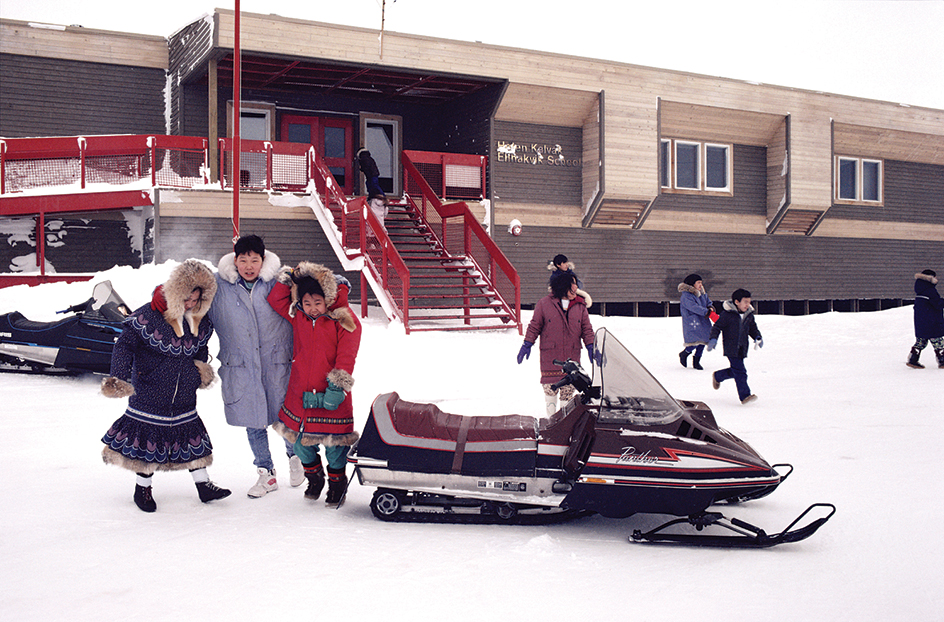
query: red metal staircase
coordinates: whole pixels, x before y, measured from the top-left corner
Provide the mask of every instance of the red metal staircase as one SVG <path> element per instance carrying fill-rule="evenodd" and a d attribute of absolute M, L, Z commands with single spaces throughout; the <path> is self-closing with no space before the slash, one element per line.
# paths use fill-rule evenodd
<path fill-rule="evenodd" d="M 401 320 L 406 331 L 505 329 L 515 327 L 521 334 L 520 281 L 514 268 L 474 216 L 465 202 L 444 204 L 410 160 L 409 152 L 403 154 L 405 187 L 417 195 L 405 194 L 400 201 L 391 204 L 386 222 L 381 224 L 368 208 L 363 197 L 350 199 L 343 195 L 320 156 L 313 156 L 314 178 L 320 203 L 332 217 L 334 227 L 324 229 L 338 240 L 336 251 L 342 262 L 361 258 L 362 317 L 367 315 L 367 290 L 371 289 L 389 318 Z"/>

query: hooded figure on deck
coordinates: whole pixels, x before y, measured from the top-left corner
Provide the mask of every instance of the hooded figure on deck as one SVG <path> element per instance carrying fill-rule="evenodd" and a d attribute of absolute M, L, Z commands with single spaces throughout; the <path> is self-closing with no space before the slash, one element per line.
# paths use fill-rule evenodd
<path fill-rule="evenodd" d="M 205 427 L 196 410 L 196 389 L 209 387 L 216 376 L 208 363 L 207 344 L 213 331 L 210 320 L 205 317 L 217 290 L 216 281 L 211 271 L 199 261 L 190 259 L 175 268 L 161 289 L 165 308 L 162 312 L 153 302 L 137 309 L 124 321 L 124 331 L 114 345 L 110 374 L 102 383 L 102 393 L 108 397 L 129 397 L 126 412 L 113 423 L 102 440 L 106 446 L 103 451 L 103 461 L 134 471 L 138 476 L 134 499 L 141 511 L 152 512 L 157 509 L 151 491 L 151 481 L 154 471 L 188 469 L 192 473 L 201 501 L 206 502 L 228 496 L 230 492 L 209 481 L 206 469 L 212 462 L 212 446 Z"/>
<path fill-rule="evenodd" d="M 346 485 L 345 472 L 347 453 L 358 438 L 353 426 L 353 408 L 350 392 L 354 382 L 353 372 L 361 336 L 361 324 L 348 305 L 349 282 L 322 265 L 302 261 L 295 269 L 283 268 L 267 299 L 273 309 L 291 323 L 293 331 L 293 359 L 287 392 L 274 429 L 292 443 L 295 454 L 301 459 L 309 485 L 304 495 L 310 499 L 317 499 L 326 483 L 318 447 L 323 445 L 325 449 L 329 489 L 325 504 L 335 507 L 341 502 Z"/>

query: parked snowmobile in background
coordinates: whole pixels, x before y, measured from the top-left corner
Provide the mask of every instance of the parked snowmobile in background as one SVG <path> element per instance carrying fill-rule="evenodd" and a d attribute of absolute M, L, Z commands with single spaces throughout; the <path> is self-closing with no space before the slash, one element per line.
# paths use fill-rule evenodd
<path fill-rule="evenodd" d="M 813 504 L 779 534 L 770 535 L 748 523 L 706 510 L 713 504 L 743 502 L 771 494 L 792 471 L 791 465 L 770 465 L 744 441 L 718 426 L 709 408 L 703 402 L 677 401 L 611 333 L 604 328 L 596 332 L 592 379 L 574 361 L 558 362 L 567 376 L 557 385 L 574 384 L 578 394 L 549 419 L 520 416 L 463 416 L 444 413 L 436 405 L 409 403 L 393 392 L 376 397 L 362 435 L 348 456 L 362 485 L 378 487 L 371 502 L 372 513 L 382 521 L 413 520 L 460 522 L 542 522 L 593 513 L 620 519 L 640 513 L 680 516 L 648 532 L 634 531 L 630 541 L 671 542 L 726 546 L 766 547 L 808 538 L 836 512 L 831 504 Z M 701 533 L 711 525 L 726 529 L 724 536 Z M 826 514 L 795 527 L 809 515 Z M 687 534 L 669 528 L 686 524 Z"/>
<path fill-rule="evenodd" d="M 72 313 L 68 318 L 51 322 L 29 321 L 22 313 L 14 311 L 0 316 L 0 371 L 54 374 L 69 374 L 87 372 L 109 374 L 113 346 L 122 331 L 122 323 L 131 311 L 113 288 L 109 280 L 96 284 L 91 298 L 57 313 Z"/>

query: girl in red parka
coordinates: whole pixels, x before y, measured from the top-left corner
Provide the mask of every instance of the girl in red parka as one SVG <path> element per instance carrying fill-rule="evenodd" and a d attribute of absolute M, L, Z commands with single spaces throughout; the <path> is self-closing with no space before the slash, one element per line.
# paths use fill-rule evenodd
<path fill-rule="evenodd" d="M 293 358 L 287 392 L 274 429 L 294 445 L 293 450 L 303 463 L 308 484 L 305 497 L 317 500 L 324 486 L 325 478 L 318 447 L 323 444 L 327 461 L 328 483 L 327 505 L 336 506 L 341 502 L 346 485 L 345 469 L 348 450 L 359 438 L 353 427 L 353 408 L 350 393 L 354 380 L 352 375 L 361 337 L 360 322 L 347 304 L 350 283 L 342 277 L 336 277 L 326 266 L 303 261 L 294 269 L 284 268 L 267 298 L 273 309 L 291 323 L 293 330 Z"/>
<path fill-rule="evenodd" d="M 557 410 L 557 391 L 551 386 L 564 377 L 561 367 L 553 364 L 554 359 L 565 361 L 569 359 L 580 362 L 581 341 L 585 344 L 592 362 L 594 336 L 585 299 L 577 294 L 577 283 L 574 274 L 558 270 L 551 277 L 551 293 L 537 302 L 517 359 L 519 365 L 530 356 L 530 349 L 540 336 L 541 342 L 540 347 L 541 383 L 544 390 L 547 416 L 552 416 Z M 574 388 L 569 385 L 559 389 L 562 404 L 573 396 Z"/>

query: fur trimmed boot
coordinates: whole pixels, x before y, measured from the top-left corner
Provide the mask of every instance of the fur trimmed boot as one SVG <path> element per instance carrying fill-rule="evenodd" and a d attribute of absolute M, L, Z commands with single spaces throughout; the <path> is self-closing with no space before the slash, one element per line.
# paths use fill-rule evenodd
<path fill-rule="evenodd" d="M 688 351 L 684 350 L 679 353 L 679 356 L 680 362 L 683 367 L 687 367 L 687 360 L 690 353 Z"/>
<path fill-rule="evenodd" d="M 328 467 L 328 492 L 325 501 L 326 505 L 330 507 L 335 507 L 339 506 L 343 499 L 347 483 L 346 473 L 344 468 L 336 471 Z"/>
<path fill-rule="evenodd" d="M 306 499 L 317 500 L 320 496 L 325 484 L 325 479 L 324 470 L 320 461 L 316 463 L 304 465 L 305 476 L 308 481 L 308 485 L 304 495 Z"/>
<path fill-rule="evenodd" d="M 935 354 L 937 359 L 939 369 L 944 369 L 944 349 L 939 350 L 935 350 Z"/>
<path fill-rule="evenodd" d="M 912 368 L 920 369 L 924 369 L 926 367 L 919 363 L 919 358 L 922 351 L 916 347 L 912 347 L 909 357 L 908 362 L 907 360 L 906 365 Z"/>

